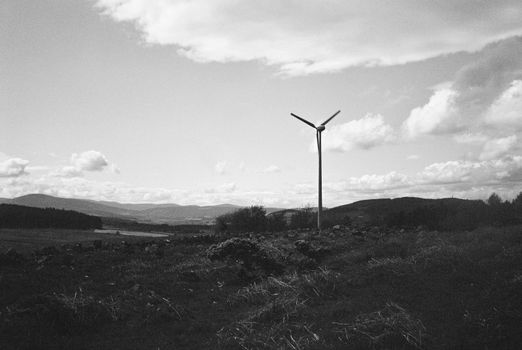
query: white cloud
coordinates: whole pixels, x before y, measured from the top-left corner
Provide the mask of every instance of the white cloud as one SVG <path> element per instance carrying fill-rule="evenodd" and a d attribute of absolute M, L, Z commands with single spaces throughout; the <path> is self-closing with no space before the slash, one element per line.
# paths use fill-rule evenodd
<path fill-rule="evenodd" d="M 132 22 L 143 35 L 144 40 L 149 43 L 163 45 L 173 45 L 182 54 L 197 62 L 211 62 L 258 61 L 279 67 L 282 72 L 294 75 L 336 71 L 353 65 L 388 65 L 416 61 L 444 54 L 462 51 L 476 51 L 489 42 L 522 33 L 522 6 L 518 0 L 480 1 L 466 1 L 420 2 L 416 0 L 406 0 L 383 3 L 377 0 L 358 2 L 334 0 L 321 1 L 309 0 L 293 1 L 269 0 L 259 1 L 215 0 L 211 1 L 199 0 L 188 1 L 182 0 L 98 0 L 97 5 L 104 13 L 119 22 Z"/>
<path fill-rule="evenodd" d="M 408 118 L 403 124 L 403 128 L 409 137 L 416 137 L 422 134 L 434 134 L 456 129 L 456 115 L 452 106 L 456 95 L 456 92 L 450 89 L 439 89 L 431 97 L 428 103 L 422 107 L 418 107 L 412 110 Z"/>
<path fill-rule="evenodd" d="M 101 171 L 110 164 L 104 155 L 97 151 L 91 150 L 78 154 L 74 153 L 71 157 L 71 163 L 77 170 L 82 171 Z"/>
<path fill-rule="evenodd" d="M 363 199 L 414 196 L 429 198 L 437 198 L 454 196 L 464 198 L 486 198 L 493 192 L 497 192 L 512 198 L 519 192 L 522 184 L 522 156 L 504 156 L 498 159 L 494 159 L 478 161 L 467 161 L 461 160 L 436 163 L 431 164 L 415 174 L 409 175 L 393 171 L 383 174 L 369 174 L 358 177 L 352 177 L 342 181 L 323 184 L 324 198 L 327 202 L 341 204 L 351 201 Z M 313 201 L 317 193 L 317 187 L 311 184 L 295 184 L 293 190 L 293 195 Z"/>
<path fill-rule="evenodd" d="M 28 161 L 20 158 L 10 158 L 0 163 L 0 177 L 16 177 L 21 176 L 27 174 L 26 168 L 29 163 Z"/>
<path fill-rule="evenodd" d="M 323 150 L 345 152 L 354 149 L 370 149 L 383 144 L 389 143 L 394 141 L 395 137 L 393 128 L 389 125 L 385 123 L 383 117 L 379 115 L 368 114 L 362 118 L 357 120 L 353 120 L 343 124 L 334 125 L 327 129 L 322 138 L 322 144 Z M 310 147 L 311 150 L 315 151 L 317 147 L 315 141 Z"/>
<path fill-rule="evenodd" d="M 262 170 L 265 173 L 277 173 L 281 172 L 281 168 L 276 165 L 271 165 Z"/>
<path fill-rule="evenodd" d="M 520 111 L 522 107 L 522 48 L 522 37 L 514 37 L 488 45 L 480 52 L 479 59 L 465 66 L 457 72 L 455 79 L 450 85 L 437 88 L 426 104 L 411 111 L 409 116 L 403 124 L 403 128 L 408 136 L 414 137 L 426 134 L 459 134 L 465 129 L 471 134 L 479 134 L 486 135 L 488 139 L 506 136 L 505 131 L 512 133 L 512 130 L 506 130 L 506 126 L 514 126 L 518 129 L 522 129 L 522 115 Z"/>
<path fill-rule="evenodd" d="M 482 160 L 496 159 L 508 153 L 513 149 L 517 142 L 517 135 L 512 135 L 507 137 L 496 139 L 490 140 L 486 142 L 483 148 L 482 152 L 479 157 Z"/>
<path fill-rule="evenodd" d="M 90 150 L 78 154 L 74 152 L 71 156 L 69 165 L 64 166 L 57 170 L 51 172 L 49 176 L 60 177 L 82 177 L 85 171 L 96 172 L 100 172 L 106 169 L 110 169 L 113 173 L 119 173 L 119 170 L 115 164 L 110 163 L 104 155 L 98 151 Z"/>
<path fill-rule="evenodd" d="M 228 162 L 224 161 L 220 161 L 218 162 L 217 162 L 214 168 L 217 174 L 222 175 L 226 173 L 228 165 Z"/>
<path fill-rule="evenodd" d="M 487 123 L 499 127 L 515 128 L 519 130 L 522 129 L 522 80 L 514 80 L 508 89 L 504 91 L 500 97 L 490 106 L 485 118 Z"/>

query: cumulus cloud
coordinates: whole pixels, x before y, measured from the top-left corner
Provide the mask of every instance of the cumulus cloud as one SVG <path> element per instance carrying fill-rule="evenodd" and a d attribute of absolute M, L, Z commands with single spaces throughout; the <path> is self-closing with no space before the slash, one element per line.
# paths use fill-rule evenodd
<path fill-rule="evenodd" d="M 442 89 L 435 92 L 431 97 L 428 103 L 423 106 L 413 109 L 410 113 L 408 119 L 404 122 L 403 127 L 409 137 L 415 137 L 421 134 L 430 134 L 443 133 L 450 130 L 458 129 L 457 124 L 456 112 L 454 106 L 454 101 L 456 94 L 452 89 Z"/>
<path fill-rule="evenodd" d="M 71 163 L 77 170 L 82 171 L 101 171 L 110 164 L 104 155 L 97 151 L 91 150 L 78 154 L 74 153 L 71 157 Z"/>
<path fill-rule="evenodd" d="M 504 91 L 498 99 L 494 101 L 487 111 L 485 119 L 487 124 L 493 125 L 499 127 L 515 128 L 519 130 L 522 129 L 522 80 L 514 80 L 508 89 Z"/>
<path fill-rule="evenodd" d="M 321 1 L 309 0 L 295 1 L 267 0 L 263 1 L 207 0 L 172 0 L 168 1 L 134 0 L 98 0 L 97 6 L 106 15 L 118 22 L 133 22 L 147 43 L 174 46 L 179 53 L 197 62 L 231 62 L 255 60 L 278 67 L 283 73 L 295 75 L 336 71 L 353 65 L 389 65 L 422 60 L 439 55 L 462 51 L 476 51 L 489 42 L 522 33 L 522 6 L 518 0 L 480 1 L 448 1 L 436 2 L 409 0 L 390 2 L 383 5 L 381 1 L 375 0 L 356 2 L 333 0 Z"/>
<path fill-rule="evenodd" d="M 493 139 L 486 142 L 483 148 L 482 152 L 479 157 L 482 160 L 496 159 L 508 153 L 513 149 L 517 142 L 517 135 L 512 135 L 507 137 L 497 139 Z"/>
<path fill-rule="evenodd" d="M 28 161 L 20 158 L 10 158 L 0 163 L 0 177 L 18 177 L 27 174 L 26 168 L 29 163 Z"/>
<path fill-rule="evenodd" d="M 412 110 L 403 124 L 403 129 L 409 137 L 415 137 L 425 134 L 456 134 L 471 130 L 476 134 L 480 133 L 487 134 L 487 138 L 505 136 L 506 127 L 514 127 L 522 129 L 522 63 L 522 37 L 513 37 L 486 46 L 480 53 L 480 58 L 459 70 L 450 86 L 441 87 L 436 90 L 425 105 Z"/>
<path fill-rule="evenodd" d="M 507 155 L 497 159 L 480 160 L 475 161 L 465 160 L 455 160 L 430 164 L 418 172 L 410 175 L 394 171 L 383 174 L 369 174 L 357 177 L 351 177 L 342 181 L 323 183 L 324 198 L 327 202 L 341 204 L 354 200 L 384 197 L 418 196 L 428 198 L 438 198 L 446 196 L 454 196 L 466 198 L 486 198 L 493 192 L 501 193 L 505 196 L 513 198 L 520 190 L 522 183 L 522 156 L 511 156 Z M 310 184 L 296 184 L 292 191 L 293 195 L 300 198 L 306 198 L 313 203 L 318 191 L 316 185 Z"/>
<path fill-rule="evenodd" d="M 344 152 L 354 149 L 370 149 L 374 147 L 394 141 L 395 137 L 393 128 L 389 125 L 385 123 L 383 117 L 379 115 L 368 114 L 360 119 L 350 121 L 346 123 L 338 125 L 334 125 L 327 129 L 325 137 L 322 138 L 323 148 L 325 150 Z M 315 142 L 310 149 L 316 150 Z"/>
<path fill-rule="evenodd" d="M 51 172 L 50 176 L 61 177 L 79 177 L 83 176 L 84 172 L 100 172 L 106 169 L 109 169 L 115 173 L 119 173 L 117 166 L 109 162 L 103 153 L 93 150 L 80 153 L 72 153 L 70 160 L 70 165 L 66 165 L 59 169 Z"/>

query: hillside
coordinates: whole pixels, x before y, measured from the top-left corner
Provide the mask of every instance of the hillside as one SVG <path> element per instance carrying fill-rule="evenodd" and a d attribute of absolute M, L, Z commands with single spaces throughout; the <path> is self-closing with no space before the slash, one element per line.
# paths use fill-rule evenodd
<path fill-rule="evenodd" d="M 350 221 L 369 223 L 369 222 L 381 224 L 387 218 L 402 213 L 406 214 L 425 209 L 430 209 L 442 207 L 451 212 L 456 212 L 476 211 L 486 206 L 484 202 L 480 200 L 470 200 L 454 198 L 428 199 L 413 197 L 403 197 L 391 199 L 389 198 L 381 199 L 375 199 L 358 201 L 353 203 L 332 208 L 325 212 L 325 217 L 329 220 L 336 222 L 349 218 Z"/>
<path fill-rule="evenodd" d="M 225 214 L 235 210 L 241 207 L 229 204 L 225 204 L 210 206 L 202 206 L 190 205 L 186 206 L 175 204 L 158 204 L 146 203 L 142 204 L 124 203 L 68 198 L 63 198 L 40 194 L 32 194 L 10 199 L 1 199 L 0 203 L 6 203 L 41 208 L 53 208 L 71 210 L 77 211 L 85 214 L 106 217 L 134 220 L 142 222 L 175 224 L 192 222 L 197 223 L 207 223 L 217 216 Z M 280 210 L 271 207 L 270 211 Z"/>

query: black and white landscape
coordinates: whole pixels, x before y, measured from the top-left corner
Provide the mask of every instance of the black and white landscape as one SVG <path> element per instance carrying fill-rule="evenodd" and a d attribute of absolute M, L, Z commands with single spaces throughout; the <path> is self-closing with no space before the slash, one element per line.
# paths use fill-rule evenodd
<path fill-rule="evenodd" d="M 5 0 L 0 5 L 0 349 L 518 349 L 522 341 L 522 129 L 522 3 L 512 0 L 398 1 L 276 0 Z"/>

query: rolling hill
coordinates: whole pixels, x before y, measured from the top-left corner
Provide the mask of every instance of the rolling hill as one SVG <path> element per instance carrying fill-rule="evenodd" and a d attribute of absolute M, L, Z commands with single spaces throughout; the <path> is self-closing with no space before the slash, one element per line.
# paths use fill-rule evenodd
<path fill-rule="evenodd" d="M 0 203 L 13 204 L 41 208 L 51 208 L 71 210 L 77 211 L 82 213 L 104 217 L 110 217 L 133 220 L 149 223 L 165 223 L 169 224 L 192 223 L 203 223 L 212 221 L 213 218 L 233 211 L 241 207 L 230 204 L 225 204 L 210 206 L 203 206 L 189 205 L 185 206 L 177 204 L 154 204 L 150 203 L 138 204 L 88 200 L 84 199 L 64 198 L 57 197 L 41 194 L 31 194 L 11 199 L 0 199 Z M 276 208 L 267 208 L 267 212 L 281 210 Z"/>
<path fill-rule="evenodd" d="M 471 200 L 454 198 L 429 199 L 414 197 L 403 197 L 391 199 L 389 198 L 379 199 L 364 200 L 332 208 L 325 212 L 326 218 L 335 222 L 343 221 L 344 218 L 349 218 L 349 220 L 359 222 L 380 222 L 385 218 L 400 213 L 411 213 L 417 210 L 441 207 L 450 212 L 476 211 L 477 209 L 485 206 L 484 202 L 480 200 Z"/>

